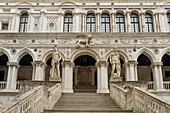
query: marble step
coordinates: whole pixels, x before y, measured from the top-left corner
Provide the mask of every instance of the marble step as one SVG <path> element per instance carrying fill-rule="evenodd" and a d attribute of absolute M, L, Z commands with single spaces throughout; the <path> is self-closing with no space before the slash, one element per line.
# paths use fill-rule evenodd
<path fill-rule="evenodd" d="M 64 111 L 50 110 L 46 110 L 42 113 L 133 113 L 133 111 L 131 110 L 118 110 L 104 111 L 70 111 L 62 110 Z"/>

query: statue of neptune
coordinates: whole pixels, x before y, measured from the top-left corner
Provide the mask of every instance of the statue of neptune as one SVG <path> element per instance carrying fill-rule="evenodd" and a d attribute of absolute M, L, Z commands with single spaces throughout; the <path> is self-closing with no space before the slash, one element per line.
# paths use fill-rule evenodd
<path fill-rule="evenodd" d="M 120 77 L 121 68 L 120 65 L 120 58 L 118 53 L 116 49 L 116 52 L 113 52 L 110 57 L 110 62 L 112 66 L 111 76 L 114 77 Z"/>
<path fill-rule="evenodd" d="M 61 80 L 60 75 L 60 69 L 59 68 L 60 64 L 61 56 L 57 48 L 57 46 L 55 46 L 55 51 L 52 55 L 52 59 L 51 64 L 52 68 L 50 70 L 50 78 L 56 78 L 57 80 Z"/>

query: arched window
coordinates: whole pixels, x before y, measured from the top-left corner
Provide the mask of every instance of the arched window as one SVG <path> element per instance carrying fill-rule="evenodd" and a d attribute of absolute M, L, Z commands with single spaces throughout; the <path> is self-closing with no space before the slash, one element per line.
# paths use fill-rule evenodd
<path fill-rule="evenodd" d="M 20 22 L 19 32 L 27 32 L 28 18 L 28 14 L 26 13 L 24 13 L 21 15 Z"/>
<path fill-rule="evenodd" d="M 132 13 L 130 17 L 131 19 L 131 32 L 140 32 L 139 22 L 139 18 L 137 14 L 133 13 Z"/>
<path fill-rule="evenodd" d="M 66 15 L 65 13 L 64 22 L 64 32 L 72 32 L 73 30 L 73 17 L 71 13 L 67 13 Z"/>
<path fill-rule="evenodd" d="M 145 31 L 148 32 L 154 32 L 153 26 L 153 22 L 152 15 L 148 13 L 146 13 L 145 18 Z"/>
<path fill-rule="evenodd" d="M 125 22 L 124 15 L 119 13 L 116 15 L 116 32 L 125 32 Z"/>
<path fill-rule="evenodd" d="M 96 32 L 96 28 L 95 15 L 91 13 L 87 15 L 86 24 L 86 31 L 89 32 Z"/>
<path fill-rule="evenodd" d="M 170 31 L 170 13 L 167 13 L 167 17 L 168 27 L 168 31 Z"/>
<path fill-rule="evenodd" d="M 103 15 L 102 13 L 101 20 L 101 32 L 110 32 L 110 18 L 109 14 L 104 13 Z"/>

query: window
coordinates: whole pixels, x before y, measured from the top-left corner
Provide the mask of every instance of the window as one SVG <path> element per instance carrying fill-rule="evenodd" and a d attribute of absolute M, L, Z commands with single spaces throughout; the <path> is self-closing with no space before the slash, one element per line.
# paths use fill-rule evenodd
<path fill-rule="evenodd" d="M 131 32 L 140 32 L 139 23 L 139 19 L 137 14 L 132 13 L 130 19 L 131 17 Z"/>
<path fill-rule="evenodd" d="M 65 13 L 64 22 L 64 32 L 72 32 L 73 30 L 73 17 L 71 13 L 67 13 L 66 15 Z"/>
<path fill-rule="evenodd" d="M 91 13 L 87 15 L 86 26 L 87 32 L 96 32 L 96 26 L 95 19 L 95 15 Z"/>
<path fill-rule="evenodd" d="M 110 32 L 110 16 L 108 14 L 104 13 L 103 15 L 102 13 L 101 20 L 101 32 Z"/>
<path fill-rule="evenodd" d="M 27 32 L 28 19 L 28 15 L 29 14 L 25 13 L 21 15 L 20 22 L 19 32 Z"/>
<path fill-rule="evenodd" d="M 148 13 L 146 13 L 145 18 L 145 31 L 148 32 L 154 32 L 153 27 L 153 22 L 152 15 Z"/>
<path fill-rule="evenodd" d="M 167 13 L 167 17 L 168 27 L 169 32 L 170 30 L 170 13 Z"/>
<path fill-rule="evenodd" d="M 2 30 L 8 30 L 8 23 L 2 23 Z"/>
<path fill-rule="evenodd" d="M 125 22 L 124 15 L 119 13 L 116 15 L 116 32 L 125 32 Z"/>

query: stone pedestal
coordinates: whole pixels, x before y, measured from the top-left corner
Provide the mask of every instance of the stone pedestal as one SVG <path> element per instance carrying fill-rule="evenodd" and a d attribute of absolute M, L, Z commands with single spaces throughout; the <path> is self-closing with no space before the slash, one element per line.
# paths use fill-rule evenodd
<path fill-rule="evenodd" d="M 112 76 L 110 78 L 110 82 L 122 81 L 122 77 L 118 77 Z"/>
<path fill-rule="evenodd" d="M 60 81 L 61 83 L 61 78 L 56 76 L 54 77 L 49 77 L 49 81 Z"/>

